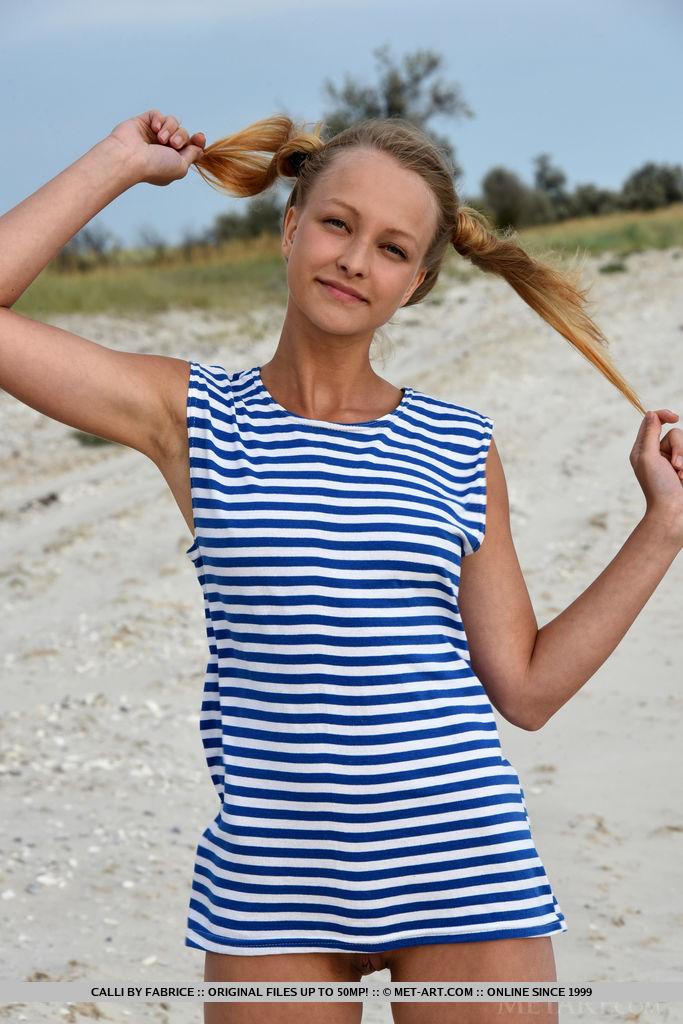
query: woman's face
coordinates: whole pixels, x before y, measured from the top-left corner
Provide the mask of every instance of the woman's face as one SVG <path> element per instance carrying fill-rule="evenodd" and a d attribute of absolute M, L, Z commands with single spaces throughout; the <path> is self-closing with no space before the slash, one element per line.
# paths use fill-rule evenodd
<path fill-rule="evenodd" d="M 301 313 L 324 333 L 367 337 L 390 318 L 420 284 L 426 275 L 421 263 L 436 228 L 437 213 L 434 195 L 419 175 L 402 167 L 388 154 L 358 149 L 337 155 L 330 169 L 318 178 L 303 209 L 289 208 L 283 227 L 282 251 L 287 260 L 290 299 Z M 360 293 L 364 301 L 343 301 L 321 283 L 320 278 L 347 286 Z"/>

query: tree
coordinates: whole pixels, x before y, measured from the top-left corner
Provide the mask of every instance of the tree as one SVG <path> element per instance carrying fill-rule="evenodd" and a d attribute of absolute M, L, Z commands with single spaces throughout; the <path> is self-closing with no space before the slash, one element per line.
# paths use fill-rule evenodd
<path fill-rule="evenodd" d="M 75 234 L 62 248 L 50 263 L 59 271 L 64 272 L 74 271 L 85 272 L 99 265 L 104 265 L 110 262 L 114 253 L 120 251 L 120 244 L 117 238 L 107 229 L 99 225 L 90 223 Z"/>
<path fill-rule="evenodd" d="M 271 192 L 256 198 L 250 202 L 246 216 L 246 222 L 249 233 L 253 236 L 258 236 L 265 232 L 280 234 L 283 208 L 275 196 Z"/>
<path fill-rule="evenodd" d="M 482 193 L 481 202 L 487 215 L 497 228 L 520 227 L 524 221 L 524 214 L 529 203 L 528 188 L 515 173 L 500 165 L 489 170 L 482 180 Z"/>
<path fill-rule="evenodd" d="M 139 244 L 145 249 L 149 250 L 150 261 L 154 263 L 162 262 L 167 254 L 167 244 L 165 240 L 155 228 L 144 224 L 139 230 L 138 235 Z"/>
<path fill-rule="evenodd" d="M 535 189 L 546 196 L 549 204 L 550 220 L 562 220 L 572 215 L 572 209 L 570 198 L 565 188 L 566 176 L 561 169 L 552 165 L 549 154 L 542 153 L 534 158 L 535 171 L 534 178 L 534 185 Z"/>
<path fill-rule="evenodd" d="M 188 262 L 193 262 L 196 252 L 201 255 L 207 244 L 213 244 L 214 240 L 210 232 L 198 232 L 192 227 L 186 226 L 183 230 L 179 247 L 184 259 Z"/>
<path fill-rule="evenodd" d="M 59 250 L 49 265 L 61 273 L 67 273 L 75 271 L 82 272 L 88 270 L 88 264 L 82 251 L 82 247 L 76 235 L 66 242 L 64 246 Z"/>
<path fill-rule="evenodd" d="M 621 205 L 619 195 L 613 191 L 600 188 L 590 183 L 577 185 L 571 197 L 571 204 L 573 211 L 572 216 L 580 217 L 585 216 L 593 216 L 613 212 L 619 209 Z"/>
<path fill-rule="evenodd" d="M 683 200 L 683 169 L 680 165 L 658 165 L 653 162 L 647 162 L 631 174 L 624 182 L 621 193 L 623 205 L 628 209 L 653 209 Z"/>
<path fill-rule="evenodd" d="M 528 188 L 523 198 L 519 227 L 550 223 L 555 220 L 555 213 L 551 201 L 546 193 L 535 188 Z"/>
<path fill-rule="evenodd" d="M 106 264 L 109 260 L 111 250 L 116 241 L 114 235 L 107 229 L 99 225 L 89 223 L 78 232 L 77 236 L 86 255 L 96 265 Z"/>
<path fill-rule="evenodd" d="M 403 68 L 393 64 L 389 56 L 389 45 L 385 44 L 372 51 L 382 69 L 378 86 L 360 85 L 347 75 L 344 86 L 339 89 L 327 78 L 324 87 L 330 99 L 336 104 L 323 118 L 326 131 L 322 136 L 327 140 L 357 121 L 372 117 L 384 118 L 401 117 L 417 125 L 443 150 L 452 166 L 453 175 L 456 179 L 463 173 L 448 138 L 439 135 L 427 129 L 427 122 L 432 116 L 464 117 L 471 118 L 476 116 L 463 99 L 458 85 L 448 85 L 440 77 L 427 86 L 426 81 L 441 66 L 443 58 L 432 51 L 418 50 L 403 57 Z"/>
<path fill-rule="evenodd" d="M 211 233 L 211 239 L 216 243 L 236 239 L 256 237 L 263 233 L 279 234 L 283 215 L 283 204 L 269 192 L 253 199 L 249 202 L 244 214 L 228 213 L 220 215 L 215 219 Z"/>

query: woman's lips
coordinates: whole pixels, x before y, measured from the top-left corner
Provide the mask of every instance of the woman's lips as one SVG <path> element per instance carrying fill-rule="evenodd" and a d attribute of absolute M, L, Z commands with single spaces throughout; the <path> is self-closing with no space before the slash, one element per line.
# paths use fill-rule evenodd
<path fill-rule="evenodd" d="M 318 282 L 333 296 L 341 301 L 349 303 L 360 303 L 366 301 L 355 296 L 336 288 L 321 281 Z"/>

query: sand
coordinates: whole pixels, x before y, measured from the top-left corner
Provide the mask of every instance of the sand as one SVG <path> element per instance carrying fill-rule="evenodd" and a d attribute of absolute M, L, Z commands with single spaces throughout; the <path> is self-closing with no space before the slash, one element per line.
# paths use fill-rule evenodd
<path fill-rule="evenodd" d="M 183 945 L 195 843 L 215 812 L 215 795 L 204 760 L 197 724 L 206 652 L 201 592 L 186 552 L 191 536 L 157 467 L 136 451 L 118 445 L 82 446 L 71 429 L 0 393 L 0 398 L 0 663 L 3 669 L 0 768 L 2 978 L 173 983 L 203 979 L 204 954 Z M 538 850 L 567 920 L 569 930 L 553 939 L 559 980 L 683 980 L 683 831 L 681 721 L 683 561 L 679 556 L 611 658 L 541 730 L 525 733 L 496 714 L 503 748 L 521 776 Z M 540 627 L 583 592 L 615 555 L 645 511 L 644 498 L 628 460 L 641 417 L 619 393 L 501 280 L 482 275 L 442 287 L 423 305 L 399 311 L 385 331 L 387 359 L 374 358 L 375 370 L 394 383 L 476 408 L 493 417 L 510 498 L 513 537 Z M 648 408 L 671 407 L 683 417 L 683 253 L 680 249 L 631 255 L 623 273 L 599 274 L 608 256 L 587 260 L 584 277 L 593 283 L 590 311 L 609 337 L 612 355 Z M 275 306 L 243 319 L 180 311 L 147 318 L 69 315 L 49 322 L 112 347 L 219 363 L 233 370 L 263 364 L 275 350 L 284 311 Z M 0 1006 L 0 1020 L 202 1021 L 201 1004 L 101 1003 L 73 1007 L 33 1004 Z M 389 1022 L 389 1005 L 366 1005 L 364 1024 Z M 683 1005 L 671 1004 L 659 1020 L 683 1020 Z M 640 1019 L 621 1010 L 608 1019 Z M 390 981 L 388 970 L 371 978 Z"/>

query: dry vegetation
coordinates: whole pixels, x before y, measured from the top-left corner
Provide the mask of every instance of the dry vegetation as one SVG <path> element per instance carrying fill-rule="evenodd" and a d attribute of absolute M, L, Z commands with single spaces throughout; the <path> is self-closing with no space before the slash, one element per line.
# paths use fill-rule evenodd
<path fill-rule="evenodd" d="M 220 310 L 240 314 L 267 304 L 286 305 L 287 290 L 285 266 L 281 255 L 279 237 L 265 235 L 205 249 L 201 256 L 188 261 L 179 250 L 171 250 L 163 262 L 142 265 L 139 252 L 123 252 L 117 265 L 105 266 L 84 272 L 58 272 L 48 266 L 13 307 L 16 311 L 37 318 L 70 313 L 98 313 L 127 314 L 154 313 L 175 309 Z M 652 211 L 621 212 L 597 217 L 579 218 L 522 230 L 518 234 L 523 246 L 541 258 L 547 252 L 572 257 L 610 253 L 615 259 L 612 269 L 625 269 L 622 258 L 634 252 L 683 246 L 683 202 Z M 447 259 L 442 277 L 444 284 L 480 274 L 454 252 Z M 432 295 L 437 299 L 440 293 L 438 284 Z"/>

